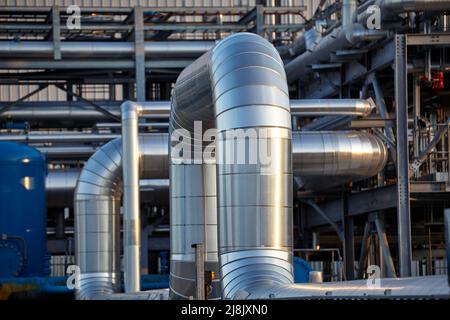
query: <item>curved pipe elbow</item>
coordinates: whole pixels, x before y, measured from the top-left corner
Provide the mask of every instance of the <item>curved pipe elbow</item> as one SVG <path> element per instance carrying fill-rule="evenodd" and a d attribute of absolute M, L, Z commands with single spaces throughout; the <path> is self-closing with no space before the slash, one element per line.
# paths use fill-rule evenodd
<path fill-rule="evenodd" d="M 249 290 L 263 282 L 268 286 L 274 283 L 284 284 L 293 282 L 291 218 L 292 202 L 292 164 L 290 160 L 291 136 L 291 120 L 288 90 L 283 63 L 276 49 L 262 37 L 247 33 L 239 33 L 226 38 L 184 70 L 177 80 L 172 97 L 171 130 L 184 129 L 183 137 L 193 131 L 194 121 L 202 120 L 203 130 L 217 127 L 216 153 L 219 157 L 217 161 L 217 216 L 219 232 L 218 246 L 222 296 L 226 299 L 234 298 L 241 289 Z M 236 164 L 229 157 L 237 130 L 251 134 L 250 140 L 256 142 L 264 138 L 258 129 L 263 129 L 276 150 L 272 153 L 271 164 L 265 169 L 259 162 L 250 165 Z M 191 194 L 179 194 L 179 189 L 172 189 L 184 185 L 187 174 L 197 170 L 196 164 L 175 164 L 172 157 L 171 179 L 182 179 L 171 182 L 171 193 L 190 198 Z M 171 212 L 171 222 L 185 215 L 186 221 L 196 221 L 198 212 L 194 210 L 178 211 Z M 175 258 L 183 257 L 181 263 L 189 263 L 193 252 L 188 242 Z M 174 273 L 171 279 L 171 289 L 174 293 L 179 288 L 176 282 L 182 275 Z M 178 226 L 172 225 L 173 244 L 179 243 L 175 230 Z M 191 183 L 191 190 L 202 190 L 200 186 Z M 199 191 L 198 199 L 207 196 L 204 191 Z M 205 239 L 197 237 L 191 241 L 200 241 Z M 253 221 L 262 221 L 257 227 Z M 255 191 L 255 184 L 262 186 Z M 196 176 L 202 175 L 200 168 Z M 201 167 L 207 165 L 200 161 Z"/>

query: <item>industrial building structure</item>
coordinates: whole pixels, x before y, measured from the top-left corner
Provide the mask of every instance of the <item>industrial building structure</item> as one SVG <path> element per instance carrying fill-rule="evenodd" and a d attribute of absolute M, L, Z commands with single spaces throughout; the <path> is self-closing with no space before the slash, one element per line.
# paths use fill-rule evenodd
<path fill-rule="evenodd" d="M 450 99 L 449 90 L 450 0 L 324 0 L 100 1 L 0 0 L 0 299 L 33 294 L 61 294 L 82 299 L 254 299 L 334 297 L 450 297 L 449 275 L 450 171 Z M 188 150 L 194 157 L 209 149 L 203 134 L 211 128 L 217 129 L 212 154 L 235 160 L 240 138 L 226 135 L 238 129 L 246 132 L 243 144 L 245 161 L 252 157 L 251 145 L 265 139 L 272 151 L 270 165 L 212 161 L 177 162 L 173 155 L 179 141 L 202 141 Z M 79 266 L 78 288 L 66 288 L 69 267 Z M 366 279 L 375 277 L 382 277 L 381 288 L 366 286 Z M 314 283 L 295 285 L 303 269 Z M 169 286 L 171 290 L 149 290 Z M 199 133 L 195 122 L 202 121 Z"/>

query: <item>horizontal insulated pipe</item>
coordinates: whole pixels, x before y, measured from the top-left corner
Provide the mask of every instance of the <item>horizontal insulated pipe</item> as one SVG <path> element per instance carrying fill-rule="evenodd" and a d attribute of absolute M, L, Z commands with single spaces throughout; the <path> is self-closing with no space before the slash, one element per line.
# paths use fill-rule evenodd
<path fill-rule="evenodd" d="M 192 229 L 194 224 L 214 224 L 214 206 L 208 213 L 203 206 L 200 211 L 190 205 L 195 203 L 195 198 L 205 201 L 217 195 L 218 248 L 222 298 L 227 299 L 238 298 L 244 290 L 250 292 L 262 287 L 269 288 L 277 285 L 293 283 L 292 247 L 292 193 L 291 122 L 288 89 L 282 60 L 274 47 L 262 37 L 247 33 L 238 33 L 226 38 L 184 70 L 177 79 L 172 96 L 171 131 L 183 137 L 194 129 L 194 121 L 202 121 L 203 130 L 216 127 L 218 132 L 215 152 L 219 160 L 214 169 L 200 158 L 198 164 L 183 161 L 178 162 L 180 153 L 174 152 L 179 141 L 171 140 L 171 192 L 184 201 L 186 210 L 172 210 L 171 223 L 171 263 L 171 293 L 179 297 L 196 294 L 187 292 L 180 296 L 178 282 L 186 270 L 181 267 L 189 265 L 194 266 L 191 245 L 193 241 L 205 241 L 209 235 L 207 228 Z M 267 165 L 261 158 L 253 164 L 241 164 L 233 161 L 235 133 L 244 129 L 252 132 L 249 145 L 262 141 L 271 146 L 270 161 Z M 177 243 L 179 235 L 185 235 L 184 251 L 173 257 L 173 243 Z M 205 188 L 216 176 L 217 194 L 214 188 Z M 196 172 L 199 178 L 192 185 L 187 179 Z M 179 192 L 175 189 L 181 186 L 191 186 Z M 187 227 L 176 230 L 177 224 Z M 239 150 L 249 155 L 249 149 Z M 187 233 L 197 229 L 198 234 Z M 173 262 L 179 261 L 179 270 Z M 208 248 L 206 254 L 213 253 Z M 206 184 L 199 184 L 206 179 Z"/>
<path fill-rule="evenodd" d="M 74 121 L 95 122 L 103 120 L 111 121 L 106 115 L 98 111 L 94 107 L 83 102 L 75 101 L 77 102 L 27 102 L 19 103 L 2 114 L 3 117 L 9 117 L 16 121 L 52 121 L 56 120 L 67 121 Z M 147 109 L 145 118 L 168 118 L 170 111 L 170 101 L 151 101 L 146 103 Z M 96 102 L 99 106 L 114 115 L 120 117 L 120 103 L 102 102 Z M 8 104 L 8 102 L 3 102 L 3 104 Z"/>
<path fill-rule="evenodd" d="M 290 100 L 291 114 L 297 116 L 314 116 L 337 115 L 346 115 L 365 116 L 370 114 L 375 107 L 375 104 L 369 100 L 357 99 L 300 99 L 298 100 Z"/>
<path fill-rule="evenodd" d="M 77 299 L 92 299 L 99 295 L 117 292 L 119 287 L 120 261 L 120 237 L 119 230 L 120 220 L 119 215 L 120 201 L 122 194 L 122 148 L 121 139 L 115 139 L 102 146 L 87 162 L 78 179 L 74 197 L 75 218 L 76 260 L 81 269 L 81 287 L 77 292 Z M 142 170 L 142 177 L 160 179 L 167 175 L 168 169 L 167 156 L 161 156 L 167 148 L 167 135 L 160 135 L 158 139 L 154 133 L 150 142 L 148 135 L 139 136 L 139 140 L 141 153 L 140 158 L 140 166 Z"/>
<path fill-rule="evenodd" d="M 65 121 L 72 121 L 95 122 L 109 120 L 107 116 L 98 111 L 93 107 L 81 102 L 27 102 L 18 104 L 3 114 L 3 116 L 12 118 L 15 121 L 52 121 L 56 120 Z M 298 116 L 314 116 L 347 114 L 356 115 L 365 115 L 370 112 L 372 107 L 367 100 L 353 99 L 295 99 L 290 101 L 290 105 L 292 113 Z M 152 101 L 146 103 L 144 118 L 164 119 L 169 118 L 170 112 L 170 101 Z M 120 104 L 99 102 L 100 106 L 116 116 L 120 116 Z M 166 124 L 155 124 L 156 126 L 165 128 Z M 120 122 L 109 126 L 114 127 L 120 126 Z M 98 128 L 107 126 L 99 123 Z"/>
<path fill-rule="evenodd" d="M 71 168 L 69 169 L 57 169 L 49 171 L 46 180 L 47 207 L 52 208 L 64 208 L 66 207 L 71 208 L 73 205 L 74 193 L 78 178 L 82 170 L 75 168 Z M 152 202 L 159 196 L 168 198 L 169 179 L 145 179 L 140 181 L 140 187 L 142 202 L 147 200 Z M 168 201 L 163 199 L 158 199 L 158 203 L 168 203 Z"/>
<path fill-rule="evenodd" d="M 86 42 L 62 41 L 60 50 L 63 58 L 77 58 L 100 57 L 129 57 L 133 55 L 135 46 L 133 42 Z M 151 56 L 199 56 L 211 48 L 215 43 L 211 41 L 155 41 L 153 42 L 146 42 L 144 47 L 146 55 Z M 21 57 L 30 57 L 34 58 L 53 57 L 54 45 L 52 42 L 35 41 L 0 41 L 0 57 L 16 58 Z"/>
<path fill-rule="evenodd" d="M 347 182 L 360 180 L 374 176 L 383 169 L 387 161 L 388 155 L 387 149 L 380 139 L 373 135 L 362 132 L 355 132 L 340 131 L 338 132 L 305 132 L 293 134 L 293 160 L 294 174 L 297 179 L 298 187 L 310 190 L 322 190 L 326 187 L 338 186 Z"/>
<path fill-rule="evenodd" d="M 354 131 L 352 132 L 294 132 L 292 153 L 294 174 L 298 181 L 303 181 L 299 186 L 308 189 L 324 189 L 348 182 L 368 178 L 377 174 L 384 166 L 387 156 L 384 145 L 377 137 L 367 133 Z M 142 175 L 148 177 L 158 177 L 164 181 L 169 178 L 169 172 L 167 167 L 168 159 L 168 134 L 145 134 L 146 140 L 145 144 L 141 144 L 145 157 L 141 157 L 141 162 L 146 161 L 142 166 L 145 171 Z M 80 169 L 65 169 L 63 170 L 50 170 L 46 180 L 47 201 L 48 207 L 73 207 L 73 195 L 78 177 L 80 173 Z M 48 157 L 56 156 L 60 158 L 79 158 L 78 149 L 86 149 L 82 156 L 88 158 L 97 150 L 91 146 L 81 147 L 68 147 L 37 147 L 41 152 L 46 153 Z M 165 191 L 164 186 L 159 186 L 160 180 L 140 180 L 141 197 L 144 191 L 149 191 L 148 195 L 144 194 L 144 200 L 148 198 L 155 198 L 151 191 Z M 188 179 L 191 183 L 196 175 Z"/>

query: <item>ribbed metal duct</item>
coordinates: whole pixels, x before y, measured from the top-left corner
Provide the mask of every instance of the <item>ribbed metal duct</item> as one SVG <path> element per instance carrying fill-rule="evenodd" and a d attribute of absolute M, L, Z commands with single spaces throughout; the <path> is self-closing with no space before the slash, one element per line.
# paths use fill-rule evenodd
<path fill-rule="evenodd" d="M 77 292 L 77 299 L 90 299 L 99 295 L 117 292 L 119 284 L 120 260 L 120 237 L 119 230 L 120 222 L 119 211 L 122 192 L 122 152 L 121 139 L 115 139 L 102 146 L 89 160 L 83 169 L 78 180 L 74 196 L 76 241 L 76 260 L 81 269 L 80 288 Z M 157 140 L 154 134 L 152 139 L 145 135 L 141 135 L 139 139 L 141 153 L 140 162 L 143 178 L 162 178 L 167 175 L 168 168 L 167 157 L 163 154 L 167 147 L 167 135 L 160 135 Z"/>
<path fill-rule="evenodd" d="M 88 42 L 62 41 L 60 49 L 63 58 L 107 57 L 117 58 L 118 57 L 129 57 L 134 54 L 135 46 L 134 42 Z M 208 50 L 214 45 L 214 41 L 156 41 L 152 42 L 146 42 L 144 46 L 145 54 L 149 56 L 180 56 L 184 58 L 188 56 L 199 56 Z M 0 56 L 9 58 L 28 57 L 36 58 L 53 57 L 54 47 L 53 42 L 19 41 L 0 41 Z"/>
<path fill-rule="evenodd" d="M 233 298 L 240 289 L 250 290 L 263 286 L 292 283 L 292 178 L 291 145 L 291 120 L 288 91 L 282 60 L 273 46 L 263 38 L 254 34 L 240 33 L 226 38 L 181 73 L 175 86 L 172 99 L 171 131 L 182 128 L 192 133 L 195 120 L 202 120 L 203 130 L 216 126 L 218 131 L 216 150 L 219 159 L 226 159 L 217 163 L 217 202 L 219 238 L 218 248 L 219 252 L 222 298 Z M 178 236 L 189 234 L 189 238 L 179 239 L 185 242 L 183 252 L 172 245 L 171 273 L 171 294 L 178 297 L 195 296 L 194 292 L 180 292 L 180 288 L 187 283 L 179 283 L 181 277 L 193 282 L 193 275 L 181 274 L 179 266 L 194 265 L 192 244 L 198 242 L 205 243 L 205 231 L 193 226 L 202 221 L 214 224 L 214 206 L 207 212 L 205 206 L 178 210 L 171 205 L 171 243 L 179 243 Z M 215 198 L 213 179 L 214 168 L 202 163 L 198 164 L 176 164 L 171 156 L 171 196 L 180 199 L 188 199 L 183 203 L 188 206 L 192 197 L 198 198 L 203 203 Z M 229 137 L 234 129 L 255 129 L 256 136 L 249 138 L 255 142 L 266 138 L 272 149 L 270 165 L 254 164 L 238 164 L 228 160 L 230 152 L 234 152 L 234 139 Z M 198 193 L 189 192 L 187 188 L 176 190 L 180 185 L 189 186 Z M 212 184 L 208 194 L 204 185 L 205 180 Z M 193 182 L 186 180 L 195 174 L 201 176 Z M 206 257 L 213 253 L 207 247 Z M 264 138 L 260 129 L 268 135 Z M 176 146 L 172 141 L 172 150 Z M 196 234 L 190 235 L 195 230 Z"/>

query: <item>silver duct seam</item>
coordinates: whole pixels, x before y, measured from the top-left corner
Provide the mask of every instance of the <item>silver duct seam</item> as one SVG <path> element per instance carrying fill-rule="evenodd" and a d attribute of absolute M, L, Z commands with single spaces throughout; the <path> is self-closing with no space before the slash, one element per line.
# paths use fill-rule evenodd
<path fill-rule="evenodd" d="M 122 193 L 122 146 L 121 139 L 116 139 L 107 143 L 95 152 L 85 165 L 78 179 L 74 197 L 75 218 L 76 260 L 81 269 L 81 286 L 76 295 L 78 299 L 91 299 L 106 294 L 110 294 L 118 291 L 120 287 L 120 236 L 119 232 L 120 220 L 119 212 Z M 167 148 L 167 135 L 160 135 L 158 140 L 157 134 L 153 134 L 151 139 L 146 135 L 139 136 L 141 154 L 140 161 L 143 178 L 164 178 L 167 174 L 168 169 L 167 156 L 161 156 Z"/>
<path fill-rule="evenodd" d="M 217 176 L 218 245 L 222 298 L 228 299 L 238 297 L 240 290 L 253 290 L 261 286 L 272 286 L 276 284 L 288 284 L 293 282 L 292 249 L 292 172 L 291 149 L 291 120 L 288 91 L 283 63 L 275 48 L 263 38 L 254 34 L 240 33 L 226 38 L 182 72 L 175 85 L 172 100 L 171 126 L 173 130 L 182 128 L 192 133 L 194 120 L 202 120 L 203 130 L 216 126 L 217 130 L 216 153 L 219 159 L 228 159 L 231 152 L 236 152 L 233 135 L 234 129 L 255 129 L 257 135 L 249 140 L 255 142 L 266 139 L 272 148 L 270 165 L 254 164 L 236 164 L 232 161 L 219 161 L 216 166 Z M 192 164 L 174 164 L 171 155 L 171 195 L 183 196 L 174 189 L 177 185 L 186 185 L 187 172 L 195 170 Z M 188 210 L 184 212 L 174 210 L 170 220 L 184 213 L 188 221 L 200 213 Z M 192 251 L 187 242 L 181 259 L 188 263 Z M 176 295 L 178 275 L 171 273 L 171 291 Z M 204 232 L 198 232 L 198 236 L 186 240 L 205 241 Z M 205 200 L 207 195 L 199 188 L 200 194 L 191 195 Z M 181 233 L 171 225 L 172 238 Z M 205 172 L 207 165 L 200 163 L 205 169 L 198 169 L 199 174 Z M 181 232 L 191 231 L 186 224 Z M 263 136 L 260 129 L 264 129 L 267 136 Z M 175 141 L 171 141 L 172 151 Z"/>

